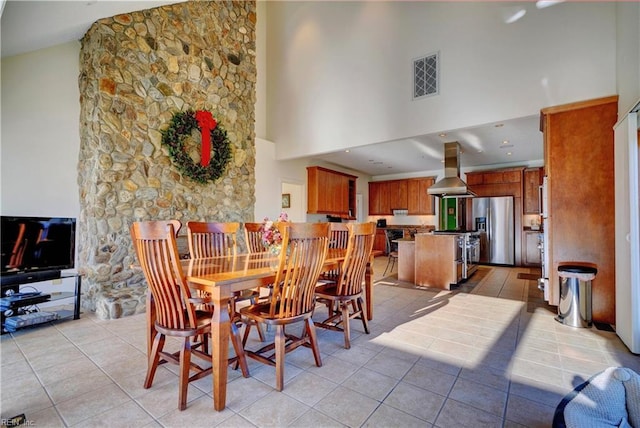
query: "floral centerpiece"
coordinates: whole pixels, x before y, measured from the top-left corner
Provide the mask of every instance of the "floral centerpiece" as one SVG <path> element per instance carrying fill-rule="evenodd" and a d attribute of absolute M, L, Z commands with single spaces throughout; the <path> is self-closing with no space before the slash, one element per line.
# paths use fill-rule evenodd
<path fill-rule="evenodd" d="M 278 218 L 275 222 L 271 220 L 267 217 L 264 219 L 260 230 L 262 234 L 262 241 L 263 245 L 271 251 L 275 252 L 277 250 L 278 254 L 281 248 L 282 244 L 282 236 L 276 225 L 277 222 L 285 222 L 289 221 L 288 216 L 286 212 L 281 212 Z"/>
<path fill-rule="evenodd" d="M 278 218 L 275 222 L 266 218 L 264 219 L 260 230 L 262 234 L 262 244 L 272 256 L 273 260 L 271 260 L 270 265 L 273 270 L 277 270 L 280 259 L 279 255 L 281 254 L 283 238 L 276 224 L 278 222 L 288 222 L 288 214 L 282 211 Z"/>

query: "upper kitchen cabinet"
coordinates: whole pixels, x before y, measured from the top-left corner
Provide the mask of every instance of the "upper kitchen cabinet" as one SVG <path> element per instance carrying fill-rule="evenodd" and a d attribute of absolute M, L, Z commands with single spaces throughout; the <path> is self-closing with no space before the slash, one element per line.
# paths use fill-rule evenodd
<path fill-rule="evenodd" d="M 542 183 L 544 173 L 542 168 L 528 168 L 524 170 L 523 177 L 523 189 L 524 197 L 523 208 L 524 214 L 540 214 L 540 187 Z"/>
<path fill-rule="evenodd" d="M 388 182 L 380 181 L 382 182 L 369 182 L 369 215 L 391 215 L 390 200 L 390 196 Z"/>
<path fill-rule="evenodd" d="M 498 170 L 467 172 L 466 177 L 467 185 L 479 196 L 487 197 L 496 196 L 506 196 L 511 195 L 515 197 L 521 197 L 522 189 L 521 182 L 524 168 L 519 167 L 511 168 Z"/>
<path fill-rule="evenodd" d="M 407 180 L 394 180 L 390 181 L 369 182 L 369 215 L 391 215 L 394 209 L 407 209 Z"/>
<path fill-rule="evenodd" d="M 328 214 L 353 219 L 356 214 L 356 176 L 316 166 L 307 167 L 308 177 L 308 208 L 307 212 L 310 214 Z"/>
<path fill-rule="evenodd" d="M 408 206 L 407 191 L 408 186 L 407 184 L 407 180 L 395 180 L 387 182 L 389 187 L 390 201 L 390 207 L 391 211 L 397 209 L 406 210 Z"/>
<path fill-rule="evenodd" d="M 435 182 L 434 177 L 426 177 L 422 178 L 417 178 L 385 181 L 369 182 L 369 215 L 392 215 L 394 209 L 408 210 L 408 215 L 434 215 L 434 207 L 433 196 L 427 194 L 427 189 Z"/>
<path fill-rule="evenodd" d="M 564 263 L 595 265 L 598 271 L 592 283 L 592 314 L 594 322 L 615 324 L 615 216 L 614 193 L 614 126 L 617 120 L 617 96 L 603 98 L 541 109 L 541 127 L 544 143 L 545 171 L 547 177 L 548 217 L 545 221 L 545 237 L 548 241 L 549 269 L 549 304 L 559 305 L 559 289 L 558 266 Z"/>
<path fill-rule="evenodd" d="M 423 178 L 411 179 L 407 180 L 408 200 L 408 215 L 435 215 L 434 202 L 434 196 L 427 193 L 427 189 L 435 183 L 435 177 L 427 177 Z"/>

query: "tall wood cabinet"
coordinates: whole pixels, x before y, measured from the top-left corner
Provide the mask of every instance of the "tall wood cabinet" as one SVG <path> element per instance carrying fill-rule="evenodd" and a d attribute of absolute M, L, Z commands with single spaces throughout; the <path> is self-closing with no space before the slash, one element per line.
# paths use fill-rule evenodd
<path fill-rule="evenodd" d="M 327 214 L 352 219 L 356 217 L 356 181 L 357 177 L 352 175 L 317 166 L 307 167 L 308 177 L 308 208 L 307 212 L 310 214 Z"/>
<path fill-rule="evenodd" d="M 558 266 L 563 263 L 595 265 L 598 271 L 592 283 L 592 309 L 593 321 L 611 324 L 615 324 L 615 241 L 614 180 L 614 126 L 617 120 L 617 96 L 603 98 L 541 109 L 541 126 L 544 136 L 544 152 L 549 206 L 546 227 L 549 256 L 549 303 L 557 306 L 559 302 L 559 291 Z"/>

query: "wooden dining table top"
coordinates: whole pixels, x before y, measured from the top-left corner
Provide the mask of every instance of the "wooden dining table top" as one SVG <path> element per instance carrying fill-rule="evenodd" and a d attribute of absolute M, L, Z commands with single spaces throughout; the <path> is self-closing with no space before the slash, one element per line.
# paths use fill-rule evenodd
<path fill-rule="evenodd" d="M 278 256 L 268 252 L 248 253 L 208 258 L 180 260 L 188 281 L 194 288 L 207 290 L 207 288 L 236 282 L 240 280 L 245 281 L 274 279 L 276 270 L 271 266 L 278 261 Z M 341 263 L 346 255 L 346 249 L 329 248 L 324 263 L 325 268 L 329 269 Z"/>

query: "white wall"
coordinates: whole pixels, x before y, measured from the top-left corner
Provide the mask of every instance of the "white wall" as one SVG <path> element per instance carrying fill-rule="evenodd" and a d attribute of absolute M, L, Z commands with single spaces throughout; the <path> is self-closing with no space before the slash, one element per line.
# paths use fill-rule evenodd
<path fill-rule="evenodd" d="M 622 2 L 617 4 L 617 47 L 616 52 L 617 92 L 619 95 L 619 120 L 635 106 L 640 98 L 640 2 Z"/>
<path fill-rule="evenodd" d="M 269 78 L 267 93 L 267 139 L 276 142 L 278 159 L 283 159 L 338 150 L 348 147 L 392 140 L 538 114 L 543 107 L 615 94 L 616 3 L 568 2 L 538 10 L 532 2 L 522 2 L 528 9 L 527 15 L 512 25 L 501 22 L 502 2 L 310 2 L 269 2 L 267 6 L 269 27 L 267 71 Z M 412 59 L 437 51 L 441 54 L 440 95 L 415 101 L 411 99 Z"/>
<path fill-rule="evenodd" d="M 2 110 L 1 135 L 1 203 L 0 212 L 4 215 L 56 216 L 78 217 L 80 208 L 77 181 L 77 166 L 80 141 L 79 134 L 79 42 L 72 42 L 31 53 L 5 58 L 1 60 L 1 104 Z"/>

